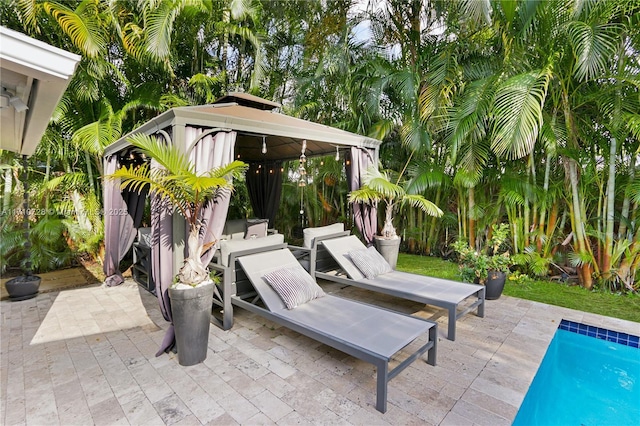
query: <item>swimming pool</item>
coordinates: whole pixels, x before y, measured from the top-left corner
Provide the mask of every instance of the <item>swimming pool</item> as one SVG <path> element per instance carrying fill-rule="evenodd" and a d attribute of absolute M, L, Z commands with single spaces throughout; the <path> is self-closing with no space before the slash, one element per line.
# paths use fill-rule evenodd
<path fill-rule="evenodd" d="M 513 425 L 634 425 L 640 423 L 640 354 L 639 337 L 563 320 L 552 340 L 514 421 Z"/>

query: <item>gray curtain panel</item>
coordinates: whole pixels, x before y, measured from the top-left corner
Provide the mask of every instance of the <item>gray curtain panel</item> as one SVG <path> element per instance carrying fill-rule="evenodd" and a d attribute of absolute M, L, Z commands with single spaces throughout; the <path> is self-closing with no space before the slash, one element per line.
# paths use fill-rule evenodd
<path fill-rule="evenodd" d="M 172 349 L 175 344 L 175 335 L 172 320 L 172 316 L 169 296 L 168 291 L 170 286 L 177 271 L 174 271 L 173 262 L 174 253 L 173 246 L 173 208 L 167 200 L 163 200 L 152 194 L 151 203 L 151 250 L 152 276 L 156 286 L 156 294 L 158 298 L 160 308 L 164 318 L 171 323 L 165 334 L 164 338 L 156 355 L 157 356 Z M 152 160 L 152 167 L 158 167 L 156 162 Z"/>
<path fill-rule="evenodd" d="M 348 185 L 350 191 L 360 188 L 362 184 L 362 176 L 365 170 L 373 165 L 375 166 L 374 159 L 374 155 L 372 151 L 364 148 L 352 147 L 346 156 L 350 164 L 346 166 Z M 377 211 L 376 207 L 359 203 L 352 203 L 354 223 L 364 238 L 367 245 L 373 244 L 374 238 L 377 232 Z"/>
<path fill-rule="evenodd" d="M 197 173 L 205 173 L 211 169 L 220 167 L 231 163 L 234 159 L 236 132 L 220 132 L 214 135 L 208 135 L 200 139 L 189 154 L 191 161 L 195 163 Z M 201 259 L 206 265 L 210 262 L 219 246 L 218 241 L 222 233 L 225 224 L 231 196 L 231 190 L 219 190 L 215 198 L 207 203 L 203 212 L 200 240 L 205 244 L 216 243 L 211 249 L 203 253 Z M 197 139 L 203 133 L 203 129 L 191 127 L 185 127 L 186 139 L 188 143 Z"/>
<path fill-rule="evenodd" d="M 103 268 L 106 278 L 104 283 L 108 286 L 115 286 L 121 284 L 124 280 L 119 269 L 119 263 L 132 245 L 136 235 L 134 220 L 129 213 L 129 209 L 120 189 L 120 180 L 105 179 L 103 183 L 103 198 L 105 229 L 105 255 Z M 118 154 L 114 154 L 105 159 L 104 169 L 106 175 L 113 174 L 119 166 Z M 138 197 L 130 201 L 137 206 Z"/>

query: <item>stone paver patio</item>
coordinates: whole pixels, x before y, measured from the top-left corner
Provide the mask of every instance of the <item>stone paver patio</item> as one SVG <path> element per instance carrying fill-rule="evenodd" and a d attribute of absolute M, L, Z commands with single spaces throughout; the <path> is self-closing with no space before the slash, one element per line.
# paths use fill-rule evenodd
<path fill-rule="evenodd" d="M 33 300 L 0 303 L 1 325 L 0 377 L 1 383 L 0 424 L 120 425 L 279 424 L 375 424 L 510 425 L 561 318 L 639 335 L 640 324 L 503 296 L 498 301 L 487 301 L 486 318 L 468 315 L 458 321 L 457 341 L 446 341 L 446 314 L 438 318 L 440 336 L 436 368 L 419 359 L 389 383 L 388 413 L 382 414 L 375 410 L 375 369 L 369 365 L 238 308 L 234 328 L 227 332 L 211 326 L 208 359 L 202 364 L 187 368 L 179 366 L 175 354 L 154 356 L 167 324 L 159 312 L 156 298 L 130 281 L 116 288 L 94 286 L 42 294 Z M 441 314 L 414 304 L 356 289 L 324 284 L 324 290 L 427 317 Z"/>

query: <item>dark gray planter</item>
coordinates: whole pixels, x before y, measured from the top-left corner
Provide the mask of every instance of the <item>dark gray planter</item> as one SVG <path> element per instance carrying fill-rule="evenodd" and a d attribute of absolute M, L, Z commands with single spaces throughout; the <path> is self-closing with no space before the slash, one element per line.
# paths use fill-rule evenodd
<path fill-rule="evenodd" d="M 30 275 L 26 276 L 20 276 L 9 280 L 5 283 L 5 287 L 9 295 L 11 301 L 15 301 L 26 300 L 34 297 L 38 294 L 41 281 L 41 277 L 34 275 Z"/>
<path fill-rule="evenodd" d="M 194 365 L 202 362 L 206 359 L 208 343 L 208 336 L 213 298 L 214 282 L 197 287 L 186 289 L 178 289 L 170 288 L 169 293 L 178 354 L 179 365 L 187 366 Z"/>
<path fill-rule="evenodd" d="M 376 236 L 375 239 L 376 248 L 378 251 L 385 259 L 394 270 L 396 267 L 400 244 L 401 240 L 399 237 L 397 238 L 388 239 L 383 237 Z"/>
<path fill-rule="evenodd" d="M 489 270 L 488 273 L 488 277 L 485 284 L 486 290 L 485 298 L 489 300 L 494 300 L 498 299 L 501 295 L 503 291 L 506 280 L 506 273 L 501 271 Z"/>

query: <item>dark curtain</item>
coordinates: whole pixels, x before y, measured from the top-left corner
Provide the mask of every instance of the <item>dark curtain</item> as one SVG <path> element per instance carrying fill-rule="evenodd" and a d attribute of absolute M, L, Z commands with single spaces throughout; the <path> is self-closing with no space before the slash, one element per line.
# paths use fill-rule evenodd
<path fill-rule="evenodd" d="M 136 235 L 136 230 L 140 225 L 148 192 L 147 188 L 139 193 L 120 190 L 120 180 L 105 179 L 103 183 L 103 197 L 105 229 L 105 255 L 103 268 L 106 278 L 104 283 L 108 286 L 115 286 L 120 284 L 124 281 L 118 265 L 133 243 Z M 113 174 L 120 165 L 117 153 L 105 158 L 105 175 Z"/>
<path fill-rule="evenodd" d="M 348 151 L 345 157 L 347 161 L 346 169 L 348 185 L 350 191 L 360 188 L 363 183 L 362 176 L 365 170 L 370 167 L 375 165 L 373 151 L 364 148 L 353 147 Z M 377 232 L 377 209 L 373 206 L 360 203 L 352 203 L 354 223 L 364 238 L 367 245 L 371 245 Z"/>
<path fill-rule="evenodd" d="M 265 163 L 250 163 L 246 176 L 247 188 L 252 208 L 256 217 L 269 219 L 269 226 L 274 227 L 276 215 L 280 205 L 282 189 L 282 162 L 280 161 Z"/>

